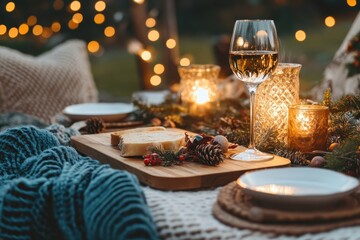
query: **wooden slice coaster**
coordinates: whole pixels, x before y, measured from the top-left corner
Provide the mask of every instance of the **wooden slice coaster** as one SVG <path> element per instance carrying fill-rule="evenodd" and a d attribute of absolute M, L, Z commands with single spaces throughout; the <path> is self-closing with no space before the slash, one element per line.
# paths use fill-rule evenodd
<path fill-rule="evenodd" d="M 278 235 L 282 234 L 291 235 L 300 235 L 308 233 L 315 233 L 327 231 L 337 228 L 358 225 L 360 224 L 360 218 L 353 218 L 335 221 L 333 222 L 322 222 L 318 223 L 314 222 L 304 223 L 291 223 L 289 224 L 277 222 L 278 223 L 262 223 L 252 222 L 246 219 L 243 219 L 231 214 L 231 213 L 225 211 L 216 203 L 213 209 L 213 214 L 217 219 L 225 224 L 230 226 L 235 227 L 242 229 L 250 229 L 252 230 L 266 232 Z"/>
<path fill-rule="evenodd" d="M 258 202 L 243 193 L 242 188 L 238 186 L 236 182 L 232 182 L 221 189 L 216 204 L 217 212 L 223 212 L 242 221 L 256 222 L 261 223 L 293 223 L 297 225 L 301 223 L 314 225 L 315 227 L 319 224 L 328 225 L 332 222 L 331 224 L 341 224 L 345 219 L 358 222 L 360 219 L 360 195 L 358 190 L 355 194 L 350 195 L 334 205 L 321 208 L 321 206 L 315 206 L 317 209 L 302 209 L 300 205 L 293 209 L 274 207 L 274 205 Z"/>

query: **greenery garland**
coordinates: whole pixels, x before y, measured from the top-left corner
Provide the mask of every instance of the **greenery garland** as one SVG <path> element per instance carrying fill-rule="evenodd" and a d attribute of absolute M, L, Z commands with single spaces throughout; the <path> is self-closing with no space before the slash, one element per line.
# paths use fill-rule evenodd
<path fill-rule="evenodd" d="M 329 147 L 326 151 L 315 151 L 308 153 L 288 149 L 285 143 L 278 141 L 272 128 L 260 133 L 261 139 L 257 139 L 257 148 L 262 151 L 267 152 L 290 159 L 293 165 L 300 166 L 320 166 L 356 176 L 360 176 L 360 99 L 360 95 L 347 95 L 335 102 L 331 102 L 331 94 L 329 89 L 324 94 L 324 98 L 322 104 L 328 106 L 330 111 L 327 142 Z M 140 101 L 133 102 L 139 109 L 136 116 L 154 125 L 163 125 L 169 127 L 179 127 L 193 132 L 211 135 L 223 135 L 231 142 L 241 145 L 247 146 L 249 139 L 249 109 L 244 100 L 225 100 L 220 102 L 220 106 L 202 117 L 196 117 L 188 115 L 185 108 L 174 98 L 170 98 L 161 105 L 149 105 L 144 104 Z M 319 158 L 323 161 L 318 162 Z"/>

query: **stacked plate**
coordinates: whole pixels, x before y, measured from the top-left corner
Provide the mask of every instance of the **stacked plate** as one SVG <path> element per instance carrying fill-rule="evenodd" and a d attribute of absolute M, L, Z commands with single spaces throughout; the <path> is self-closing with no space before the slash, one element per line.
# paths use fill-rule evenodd
<path fill-rule="evenodd" d="M 330 170 L 318 168 L 300 167 L 292 167 L 288 168 L 267 169 L 251 172 L 243 175 L 237 180 L 238 185 L 243 188 L 244 192 L 255 199 L 278 204 L 295 205 L 300 206 L 321 204 L 321 206 L 331 204 L 352 193 L 359 186 L 359 181 L 352 177 Z"/>
<path fill-rule="evenodd" d="M 215 203 L 213 211 L 215 217 L 226 224 L 236 227 L 262 231 L 278 234 L 300 235 L 306 233 L 312 233 L 330 230 L 335 228 L 360 224 L 360 196 L 359 183 L 358 179 L 330 170 L 315 168 L 299 167 L 301 168 L 286 168 L 268 169 L 255 171 L 244 174 L 238 180 L 227 185 L 222 188 Z"/>

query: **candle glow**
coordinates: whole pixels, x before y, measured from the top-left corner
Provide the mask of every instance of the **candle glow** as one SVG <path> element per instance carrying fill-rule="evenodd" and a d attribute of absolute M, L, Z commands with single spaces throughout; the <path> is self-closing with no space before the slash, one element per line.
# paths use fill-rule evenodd
<path fill-rule="evenodd" d="M 315 150 L 326 150 L 326 143 L 328 127 L 328 117 L 329 111 L 328 107 L 317 105 L 295 105 L 289 107 L 289 114 L 288 137 L 288 144 L 291 149 L 299 150 L 305 152 L 309 152 Z"/>
<path fill-rule="evenodd" d="M 219 66 L 210 64 L 206 65 L 195 65 L 183 66 L 179 66 L 178 68 L 181 79 L 180 84 L 180 93 L 181 99 L 184 105 L 188 110 L 189 114 L 192 115 L 200 116 L 204 115 L 214 107 L 218 102 L 218 97 L 217 78 L 220 70 Z"/>
<path fill-rule="evenodd" d="M 202 87 L 198 87 L 194 92 L 193 94 L 194 96 L 195 102 L 198 104 L 202 104 L 206 103 L 210 101 L 210 98 L 208 90 Z"/>

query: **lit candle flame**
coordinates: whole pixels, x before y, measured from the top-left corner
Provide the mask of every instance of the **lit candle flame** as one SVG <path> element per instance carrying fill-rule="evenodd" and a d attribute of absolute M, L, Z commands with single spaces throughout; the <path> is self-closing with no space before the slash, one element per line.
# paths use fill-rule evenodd
<path fill-rule="evenodd" d="M 297 118 L 298 122 L 300 125 L 299 130 L 303 130 L 301 131 L 306 132 L 310 131 L 311 128 L 310 123 L 310 118 L 303 113 L 300 113 Z"/>
<path fill-rule="evenodd" d="M 196 103 L 199 104 L 203 104 L 209 102 L 210 102 L 210 100 L 209 91 L 206 89 L 202 87 L 198 87 L 194 92 L 194 98 Z"/>

